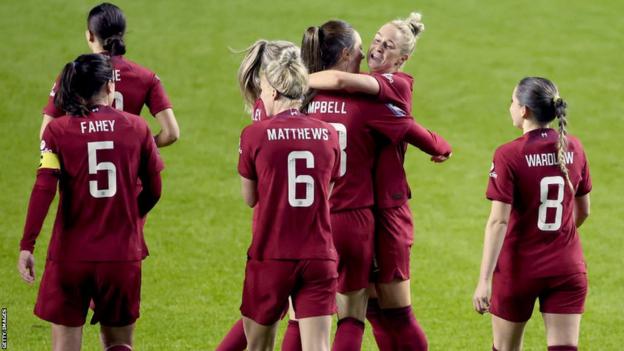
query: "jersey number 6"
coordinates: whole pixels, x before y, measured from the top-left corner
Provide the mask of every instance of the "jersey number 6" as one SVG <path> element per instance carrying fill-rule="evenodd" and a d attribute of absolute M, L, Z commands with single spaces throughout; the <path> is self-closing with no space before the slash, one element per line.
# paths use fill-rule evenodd
<path fill-rule="evenodd" d="M 102 141 L 98 142 L 87 142 L 88 154 L 88 160 L 89 174 L 95 175 L 99 171 L 107 171 L 108 175 L 108 188 L 102 189 L 98 188 L 97 180 L 89 180 L 89 190 L 91 195 L 95 198 L 102 198 L 113 197 L 116 193 L 116 166 L 111 162 L 97 162 L 97 150 L 101 150 L 114 149 L 113 141 Z"/>
<path fill-rule="evenodd" d="M 288 154 L 288 198 L 289 204 L 293 207 L 310 207 L 314 201 L 314 179 L 308 175 L 296 175 L 296 161 L 301 159 L 306 161 L 306 169 L 314 168 L 314 155 L 309 151 L 293 151 Z M 297 184 L 305 184 L 305 198 L 296 198 L 296 188 Z"/>

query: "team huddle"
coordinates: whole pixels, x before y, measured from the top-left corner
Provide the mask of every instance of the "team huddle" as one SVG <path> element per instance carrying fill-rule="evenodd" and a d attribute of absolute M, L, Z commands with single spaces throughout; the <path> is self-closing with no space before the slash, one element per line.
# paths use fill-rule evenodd
<path fill-rule="evenodd" d="M 418 12 L 379 27 L 365 55 L 359 33 L 345 21 L 333 20 L 304 30 L 301 48 L 290 42 L 259 40 L 247 49 L 238 72 L 240 89 L 253 121 L 241 132 L 238 165 L 243 201 L 253 209 L 252 239 L 247 256 L 240 311 L 241 315 L 216 350 L 273 350 L 278 322 L 289 315 L 281 350 L 360 350 L 366 321 L 370 322 L 378 350 L 428 350 L 428 341 L 412 310 L 410 283 L 410 253 L 414 238 L 409 186 L 403 162 L 409 144 L 428 154 L 433 162 L 443 163 L 452 156 L 451 146 L 443 137 L 416 122 L 412 105 L 413 78 L 402 70 L 425 27 Z M 176 141 L 180 131 L 171 104 L 157 75 L 124 57 L 125 16 L 117 6 L 105 3 L 92 8 L 87 20 L 86 38 L 92 52 L 66 64 L 51 92 L 41 128 L 41 161 L 31 196 L 18 261 L 18 269 L 25 282 L 34 283 L 34 245 L 58 186 L 60 200 L 34 314 L 52 324 L 52 350 L 80 350 L 88 308 L 93 309 L 92 325 L 99 322 L 103 349 L 113 351 L 132 351 L 132 336 L 139 314 L 142 261 L 149 255 L 142 230 L 148 213 L 158 202 L 162 189 L 160 173 L 164 167 L 157 150 Z M 566 104 L 555 85 L 546 78 L 526 77 L 513 88 L 510 110 L 512 122 L 524 135 L 495 150 L 486 195 L 493 205 L 486 225 L 481 270 L 473 300 L 475 311 L 492 314 L 493 350 L 521 350 L 525 323 L 530 319 L 537 298 L 545 322 L 548 350 L 577 350 L 580 321 L 587 293 L 586 269 L 577 229 L 589 215 L 590 174 L 582 143 L 567 133 Z M 154 137 L 144 119 L 137 116 L 145 104 L 160 125 L 161 131 Z M 337 314 L 338 322 L 331 346 L 332 316 Z M 360 63 L 366 56 L 369 72 L 360 72 Z M 556 119 L 558 129 L 549 128 Z"/>

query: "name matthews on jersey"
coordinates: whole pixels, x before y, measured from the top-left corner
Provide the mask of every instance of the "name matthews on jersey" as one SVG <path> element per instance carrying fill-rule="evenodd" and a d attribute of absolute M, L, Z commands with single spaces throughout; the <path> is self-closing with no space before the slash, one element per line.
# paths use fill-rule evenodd
<path fill-rule="evenodd" d="M 529 167 L 551 166 L 559 164 L 558 159 L 556 153 L 540 153 L 538 154 L 531 154 L 525 155 L 525 158 Z M 565 164 L 573 164 L 574 158 L 574 152 L 565 152 L 564 159 Z"/>
<path fill-rule="evenodd" d="M 329 138 L 329 130 L 326 128 L 272 128 L 267 130 L 267 137 L 269 141 L 282 140 L 322 140 L 327 141 Z"/>

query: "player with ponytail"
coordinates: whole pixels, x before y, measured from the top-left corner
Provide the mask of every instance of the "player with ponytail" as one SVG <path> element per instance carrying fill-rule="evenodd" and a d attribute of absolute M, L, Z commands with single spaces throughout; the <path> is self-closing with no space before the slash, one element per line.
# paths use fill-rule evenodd
<path fill-rule="evenodd" d="M 441 162 L 450 156 L 451 147 L 443 138 L 417 124 L 408 112 L 406 100 L 411 101 L 411 90 L 408 82 L 400 98 L 403 105 L 383 99 L 372 99 L 361 94 L 347 94 L 323 87 L 308 94 L 307 112 L 311 116 L 332 123 L 341 134 L 342 160 L 341 172 L 343 176 L 337 183 L 331 199 L 332 207 L 332 231 L 339 256 L 338 315 L 339 320 L 333 350 L 350 350 L 361 346 L 368 296 L 369 279 L 373 262 L 375 234 L 375 222 L 373 207 L 375 203 L 374 166 L 379 148 L 388 145 L 394 146 L 390 152 L 396 153 L 395 146 L 404 142 L 411 143 Z M 305 31 L 302 43 L 302 56 L 311 73 L 316 73 L 319 69 L 356 75 L 363 55 L 360 36 L 348 23 L 338 20 L 331 20 L 318 27 L 310 27 Z M 392 331 L 400 342 L 396 347 L 402 348 L 427 347 L 424 335 L 415 322 L 409 303 L 402 300 L 401 305 L 389 313 Z M 401 197 L 406 203 L 407 193 L 404 188 Z M 400 67 L 402 62 L 392 60 L 394 67 Z M 388 271 L 391 284 L 395 276 Z M 391 76 L 380 79 L 394 81 Z M 378 63 L 385 64 L 389 61 L 381 59 Z M 402 172 L 402 163 L 398 161 L 398 167 Z M 395 347 L 387 344 L 383 350 Z M 402 243 L 402 249 L 409 245 Z"/>
<path fill-rule="evenodd" d="M 41 160 L 35 184 L 32 190 L 18 260 L 18 269 L 23 280 L 30 284 L 35 281 L 34 260 L 35 243 L 58 187 L 60 199 L 44 270 L 34 311 L 38 317 L 52 324 L 52 349 L 73 351 L 81 349 L 82 331 L 90 301 L 95 301 L 92 323 L 100 323 L 101 339 L 104 349 L 111 351 L 131 351 L 135 322 L 139 316 L 142 260 L 148 255 L 143 238 L 143 223 L 147 214 L 156 205 L 161 193 L 161 172 L 163 165 L 147 123 L 141 117 L 111 108 L 114 97 L 113 67 L 108 56 L 97 54 L 82 55 L 66 64 L 61 74 L 55 100 L 56 107 L 68 113 L 55 119 L 46 126 L 41 141 Z M 138 194 L 136 184 L 140 181 L 143 186 Z"/>
<path fill-rule="evenodd" d="M 546 329 L 548 350 L 571 351 L 577 350 L 581 317 L 587 292 L 586 265 L 583 256 L 578 230 L 588 216 L 590 205 L 589 194 L 592 187 L 587 158 L 580 141 L 567 133 L 567 104 L 560 96 L 558 89 L 550 80 L 538 77 L 528 77 L 521 80 L 513 91 L 510 112 L 514 126 L 523 130 L 523 136 L 498 148 L 495 152 L 486 196 L 493 202 L 486 228 L 480 275 L 473 299 L 474 308 L 478 313 L 490 312 L 492 316 L 494 350 L 521 350 L 524 327 L 532 314 L 535 302 L 538 298 Z M 556 119 L 558 130 L 549 128 Z"/>
<path fill-rule="evenodd" d="M 127 59 L 123 56 L 126 52 L 125 36 L 126 28 L 126 18 L 120 8 L 110 3 L 103 3 L 91 9 L 87 18 L 87 27 L 85 34 L 88 46 L 93 53 L 100 53 L 110 56 L 113 67 L 113 76 L 116 86 L 114 107 L 139 116 L 144 105 L 146 105 L 160 126 L 161 130 L 155 137 L 156 142 L 159 147 L 170 145 L 179 138 L 179 128 L 169 99 L 158 76 L 149 70 Z M 64 115 L 66 111 L 61 110 L 54 105 L 54 96 L 58 91 L 58 79 L 52 89 L 48 103 L 43 111 L 43 119 L 40 131 L 41 136 L 46 126 L 52 119 Z"/>
<path fill-rule="evenodd" d="M 331 234 L 329 207 L 329 196 L 333 182 L 339 177 L 340 151 L 337 132 L 328 124 L 306 116 L 299 111 L 302 100 L 308 88 L 308 72 L 301 61 L 298 48 L 291 43 L 282 47 L 276 59 L 263 61 L 260 73 L 260 93 L 268 118 L 248 126 L 241 132 L 238 170 L 241 177 L 243 198 L 248 205 L 254 208 L 252 242 L 248 252 L 241 310 L 249 350 L 269 350 L 273 348 L 277 324 L 289 302 L 290 296 L 301 333 L 301 350 L 329 350 L 331 315 L 336 311 L 337 257 Z"/>
<path fill-rule="evenodd" d="M 411 309 L 410 268 L 410 253 L 413 242 L 413 229 L 412 214 L 408 203 L 411 193 L 403 164 L 408 145 L 404 142 L 397 144 L 385 143 L 379 152 L 376 161 L 374 182 L 375 190 L 375 254 L 377 266 L 374 285 L 370 290 L 371 297 L 368 302 L 367 317 L 373 328 L 373 333 L 381 351 L 405 349 L 427 350 L 427 340 Z M 310 88 L 329 90 L 340 90 L 355 93 L 363 93 L 375 96 L 379 101 L 392 104 L 412 115 L 412 101 L 413 77 L 401 70 L 412 55 L 417 41 L 425 29 L 420 12 L 411 12 L 407 18 L 393 20 L 383 25 L 374 36 L 366 56 L 370 73 L 360 74 L 337 70 L 327 70 L 331 65 L 323 64 L 316 68 L 323 71 L 310 74 Z M 439 162 L 445 161 L 449 155 L 432 156 L 432 161 Z"/>

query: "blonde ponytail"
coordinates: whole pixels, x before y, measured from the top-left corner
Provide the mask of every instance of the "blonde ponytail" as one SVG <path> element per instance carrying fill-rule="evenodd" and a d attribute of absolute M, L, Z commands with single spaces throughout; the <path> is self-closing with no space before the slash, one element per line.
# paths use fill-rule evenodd
<path fill-rule="evenodd" d="M 422 14 L 413 11 L 406 19 L 399 19 L 389 22 L 392 24 L 402 33 L 402 39 L 398 45 L 400 49 L 401 55 L 410 55 L 414 51 L 417 40 L 421 33 L 425 30 L 425 26 L 422 22 Z"/>
<path fill-rule="evenodd" d="M 300 53 L 300 49 L 293 44 L 291 46 L 283 49 L 277 59 L 267 63 L 265 71 L 266 77 L 269 83 L 278 93 L 287 98 L 293 100 L 301 100 L 308 89 L 308 72 L 301 59 Z"/>

